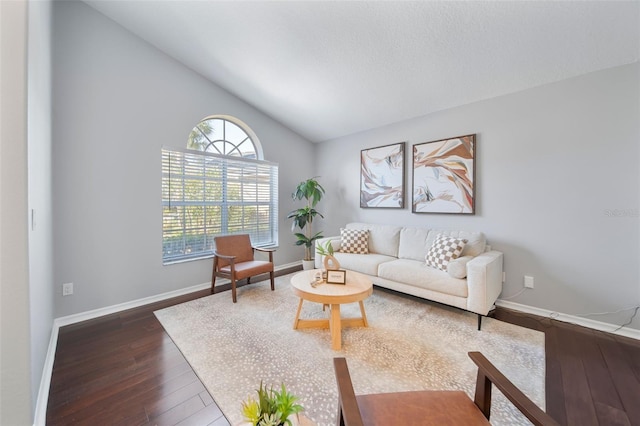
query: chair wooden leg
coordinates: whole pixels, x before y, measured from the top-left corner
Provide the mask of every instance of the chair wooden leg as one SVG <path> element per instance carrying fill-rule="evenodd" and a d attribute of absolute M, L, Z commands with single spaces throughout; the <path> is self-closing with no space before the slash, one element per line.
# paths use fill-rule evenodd
<path fill-rule="evenodd" d="M 218 258 L 214 256 L 212 272 L 211 287 L 211 294 L 214 294 L 215 292 L 216 271 L 217 270 Z"/>
<path fill-rule="evenodd" d="M 339 401 L 338 406 L 336 422 L 336 426 L 345 426 L 342 410 L 340 402 Z"/>
<path fill-rule="evenodd" d="M 232 283 L 232 297 L 233 303 L 235 303 L 237 302 L 236 289 L 236 282 L 235 275 L 234 277 L 233 275 L 231 285 Z"/>
<path fill-rule="evenodd" d="M 274 271 L 271 271 L 270 274 L 271 290 L 273 291 L 275 290 L 274 277 Z"/>
<path fill-rule="evenodd" d="M 482 412 L 488 421 L 490 417 L 491 407 L 492 384 L 479 368 L 477 375 L 475 393 L 474 398 L 474 402 Z"/>

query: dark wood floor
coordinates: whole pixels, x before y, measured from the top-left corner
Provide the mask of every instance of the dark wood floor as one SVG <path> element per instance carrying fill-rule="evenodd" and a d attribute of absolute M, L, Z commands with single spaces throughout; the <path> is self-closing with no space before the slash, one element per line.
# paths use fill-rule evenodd
<path fill-rule="evenodd" d="M 494 318 L 545 332 L 546 370 L 546 411 L 561 424 L 586 426 L 595 425 L 640 425 L 640 341 L 553 320 L 520 313 L 504 309 L 497 309 Z"/>
<path fill-rule="evenodd" d="M 153 315 L 152 311 L 207 295 L 207 290 L 61 328 L 54 364 L 47 413 L 47 425 L 211 425 L 220 426 L 229 424 L 187 362 Z M 495 315 L 498 319 L 546 332 L 546 387 L 547 411 L 562 424 L 586 426 L 591 425 L 640 425 L 640 342 L 554 321 L 498 308 Z"/>

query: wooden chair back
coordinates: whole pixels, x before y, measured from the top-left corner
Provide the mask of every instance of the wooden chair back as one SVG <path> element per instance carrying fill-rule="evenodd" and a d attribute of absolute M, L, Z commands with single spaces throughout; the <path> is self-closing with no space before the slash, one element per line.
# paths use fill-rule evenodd
<path fill-rule="evenodd" d="M 230 235 L 215 237 L 214 239 L 217 253 L 227 256 L 234 256 L 236 264 L 237 263 L 245 262 L 254 260 L 254 251 L 251 244 L 250 236 L 247 234 L 241 234 L 237 235 Z M 224 267 L 230 264 L 229 260 L 222 258 L 218 259 L 218 268 Z"/>

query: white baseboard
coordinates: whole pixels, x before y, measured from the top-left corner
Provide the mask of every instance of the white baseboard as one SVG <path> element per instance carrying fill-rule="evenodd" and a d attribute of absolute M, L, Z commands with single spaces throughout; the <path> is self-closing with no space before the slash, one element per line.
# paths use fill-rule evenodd
<path fill-rule="evenodd" d="M 210 288 L 210 283 L 208 282 L 136 300 L 106 307 L 54 319 L 52 327 L 52 331 L 43 370 L 34 416 L 34 426 L 45 426 L 46 422 L 46 413 L 52 373 L 60 327 L 100 317 L 157 302 Z M 300 262 L 294 262 L 292 263 L 276 266 L 275 270 L 276 272 L 300 266 Z M 224 284 L 229 283 L 229 280 L 222 279 L 219 283 Z"/>
<path fill-rule="evenodd" d="M 45 359 L 39 390 L 37 398 L 34 416 L 34 426 L 45 426 L 46 422 L 46 415 L 48 400 L 48 396 L 50 388 L 52 372 L 57 344 L 59 328 L 54 321 L 47 353 Z"/>
<path fill-rule="evenodd" d="M 618 330 L 619 325 L 607 323 L 577 316 L 560 313 L 504 300 L 498 299 L 495 304 L 502 307 L 547 318 L 552 318 L 559 321 L 570 323 L 597 330 L 635 339 L 640 340 L 640 330 L 625 327 Z"/>
<path fill-rule="evenodd" d="M 61 327 L 119 312 L 176 297 L 203 290 L 210 288 L 210 283 L 204 283 L 185 288 L 164 293 L 123 303 L 105 307 L 57 318 L 54 321 L 54 325 Z M 221 283 L 226 283 L 222 279 Z"/>

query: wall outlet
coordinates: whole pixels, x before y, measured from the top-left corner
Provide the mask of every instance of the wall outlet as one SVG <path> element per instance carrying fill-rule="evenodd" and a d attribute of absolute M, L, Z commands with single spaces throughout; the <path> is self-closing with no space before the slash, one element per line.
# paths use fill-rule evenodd
<path fill-rule="evenodd" d="M 534 278 L 531 276 L 524 276 L 524 287 L 533 289 L 534 287 Z"/>
<path fill-rule="evenodd" d="M 65 296 L 72 295 L 73 293 L 73 283 L 64 283 L 62 286 L 62 295 Z"/>

